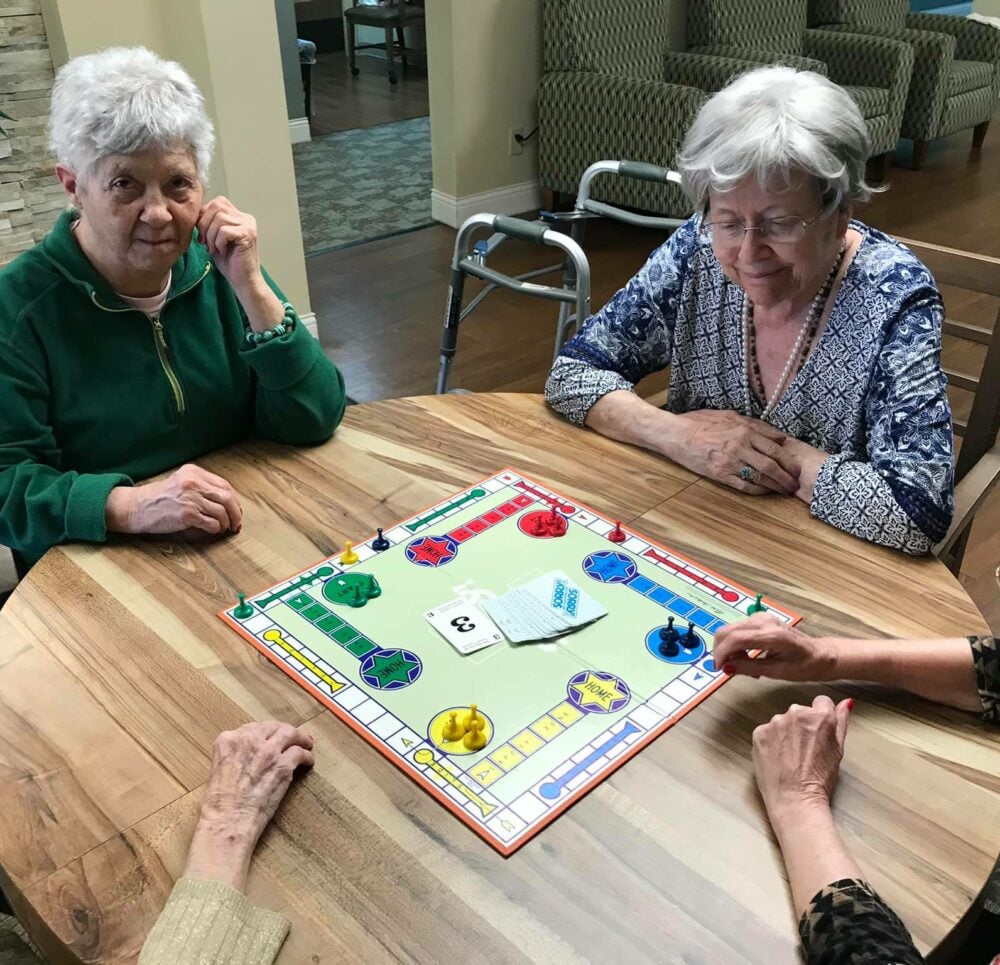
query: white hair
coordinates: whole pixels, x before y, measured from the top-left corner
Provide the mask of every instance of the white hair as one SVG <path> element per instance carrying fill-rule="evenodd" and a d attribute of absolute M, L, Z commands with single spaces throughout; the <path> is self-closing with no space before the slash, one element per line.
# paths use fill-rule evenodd
<path fill-rule="evenodd" d="M 876 189 L 863 180 L 871 142 L 862 114 L 848 92 L 822 75 L 783 66 L 757 68 L 739 76 L 704 103 L 688 132 L 677 162 L 686 192 L 699 211 L 706 211 L 710 189 L 723 194 L 753 174 L 764 187 L 776 176 L 790 186 L 800 174 L 816 178 L 827 210 L 868 199 Z"/>
<path fill-rule="evenodd" d="M 59 71 L 53 87 L 50 122 L 50 144 L 55 157 L 81 178 L 87 178 L 101 159 L 112 154 L 129 154 L 151 147 L 171 149 L 180 145 L 193 153 L 199 179 L 206 184 L 214 146 L 214 129 L 205 109 L 203 97 L 189 74 L 177 63 L 162 59 L 144 47 L 115 47 L 69 60 Z"/>

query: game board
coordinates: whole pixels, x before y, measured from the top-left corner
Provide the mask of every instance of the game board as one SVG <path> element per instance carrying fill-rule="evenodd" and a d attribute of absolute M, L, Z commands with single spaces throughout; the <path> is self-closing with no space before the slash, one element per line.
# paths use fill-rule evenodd
<path fill-rule="evenodd" d="M 359 562 L 344 566 L 336 555 L 220 614 L 221 618 L 505 856 L 513 852 L 725 682 L 708 655 L 716 630 L 745 616 L 755 599 L 751 592 L 624 526 L 625 542 L 610 542 L 614 522 L 508 467 L 385 532 L 389 548 L 377 553 L 369 540 L 354 547 Z M 563 570 L 610 612 L 603 619 L 555 642 L 515 645 L 503 642 L 462 657 L 424 618 L 424 613 L 458 595 L 475 603 L 553 570 Z M 486 747 L 474 752 L 441 734 L 451 712 L 465 713 L 474 702 L 485 721 Z M 696 625 L 698 644 L 670 659 L 660 654 L 658 632 L 670 616 Z M 533 536 L 532 515 L 554 506 L 568 518 L 564 537 Z M 361 606 L 349 605 L 355 585 L 371 585 L 369 575 L 375 576 L 382 593 Z M 799 615 L 766 599 L 766 606 L 778 619 L 795 624 Z"/>

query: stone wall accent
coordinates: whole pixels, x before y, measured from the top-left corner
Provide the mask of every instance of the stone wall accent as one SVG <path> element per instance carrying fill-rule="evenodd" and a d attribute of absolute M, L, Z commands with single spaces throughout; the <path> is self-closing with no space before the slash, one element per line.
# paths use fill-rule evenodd
<path fill-rule="evenodd" d="M 38 0 L 0 0 L 0 112 L 8 116 L 0 118 L 0 264 L 4 264 L 42 239 L 66 204 L 66 197 L 54 173 L 54 161 L 48 150 L 47 126 L 54 71 Z"/>

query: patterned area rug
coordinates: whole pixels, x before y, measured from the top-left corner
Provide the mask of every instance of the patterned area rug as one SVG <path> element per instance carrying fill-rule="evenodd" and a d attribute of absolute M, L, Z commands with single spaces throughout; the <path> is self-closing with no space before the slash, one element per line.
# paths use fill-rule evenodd
<path fill-rule="evenodd" d="M 421 117 L 364 129 L 336 132 L 293 147 L 301 222 L 306 255 L 310 256 L 431 225 L 430 193 L 431 185 L 430 117 Z"/>

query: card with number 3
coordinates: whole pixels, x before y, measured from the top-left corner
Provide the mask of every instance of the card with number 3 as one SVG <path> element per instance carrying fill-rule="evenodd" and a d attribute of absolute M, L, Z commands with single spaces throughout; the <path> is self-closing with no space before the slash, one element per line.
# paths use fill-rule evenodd
<path fill-rule="evenodd" d="M 460 653 L 464 655 L 472 653 L 497 643 L 503 642 L 505 638 L 492 619 L 477 606 L 461 599 L 454 599 L 426 612 L 425 618 L 435 630 L 439 633 Z"/>

